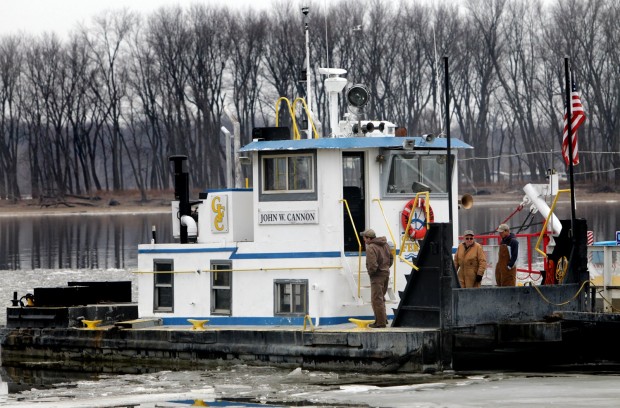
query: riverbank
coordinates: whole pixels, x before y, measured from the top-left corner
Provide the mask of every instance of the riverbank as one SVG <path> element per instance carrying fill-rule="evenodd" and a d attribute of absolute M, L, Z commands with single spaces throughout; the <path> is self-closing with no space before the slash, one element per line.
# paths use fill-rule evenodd
<path fill-rule="evenodd" d="M 73 195 L 62 198 L 26 199 L 18 200 L 0 200 L 0 216 L 12 216 L 18 214 L 25 215 L 84 214 L 135 213 L 167 212 L 170 208 L 170 203 L 174 196 L 173 191 L 163 190 L 155 190 L 148 193 L 146 200 L 142 200 L 138 191 L 106 192 L 90 196 L 79 196 Z"/>

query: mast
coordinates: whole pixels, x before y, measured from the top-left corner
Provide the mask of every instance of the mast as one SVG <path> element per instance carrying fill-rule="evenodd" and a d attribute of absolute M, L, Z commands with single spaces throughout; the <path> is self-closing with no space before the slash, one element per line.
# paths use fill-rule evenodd
<path fill-rule="evenodd" d="M 450 86 L 448 56 L 444 56 L 445 82 L 445 112 L 447 148 L 446 173 L 448 197 L 449 221 L 451 225 L 453 224 L 452 193 L 452 177 L 451 154 L 450 122 L 449 111 Z"/>
<path fill-rule="evenodd" d="M 301 8 L 305 18 L 304 26 L 305 36 L 305 40 L 306 54 L 305 58 L 306 62 L 306 84 L 307 88 L 306 93 L 306 100 L 308 109 L 307 128 L 307 137 L 308 139 L 312 138 L 312 118 L 310 117 L 312 110 L 311 82 L 310 61 L 309 38 L 309 26 L 308 21 L 309 7 L 305 6 Z"/>

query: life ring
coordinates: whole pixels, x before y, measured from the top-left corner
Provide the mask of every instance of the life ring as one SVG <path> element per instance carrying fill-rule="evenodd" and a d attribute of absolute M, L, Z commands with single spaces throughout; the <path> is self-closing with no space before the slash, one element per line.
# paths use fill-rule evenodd
<path fill-rule="evenodd" d="M 429 213 L 429 219 L 426 221 L 425 202 L 423 198 L 418 198 L 417 208 L 421 209 L 422 214 L 424 219 L 415 218 L 415 213 L 411 221 L 411 225 L 408 226 L 409 218 L 415 199 L 415 198 L 407 202 L 404 207 L 401 214 L 401 223 L 404 230 L 412 239 L 417 240 L 423 239 L 426 233 L 426 229 L 427 222 L 430 223 L 434 222 L 434 215 L 432 207 L 428 205 Z"/>

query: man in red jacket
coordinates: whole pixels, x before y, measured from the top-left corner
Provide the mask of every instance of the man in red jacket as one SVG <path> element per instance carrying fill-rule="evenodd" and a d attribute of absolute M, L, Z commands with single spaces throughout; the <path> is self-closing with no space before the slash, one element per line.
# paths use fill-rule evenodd
<path fill-rule="evenodd" d="M 389 283 L 389 269 L 393 262 L 393 255 L 385 237 L 376 237 L 375 230 L 369 229 L 360 234 L 364 239 L 366 250 L 366 267 L 370 278 L 371 288 L 371 301 L 373 310 L 375 317 L 375 322 L 369 325 L 369 327 L 376 328 L 385 328 L 387 324 L 387 318 L 384 299 Z"/>

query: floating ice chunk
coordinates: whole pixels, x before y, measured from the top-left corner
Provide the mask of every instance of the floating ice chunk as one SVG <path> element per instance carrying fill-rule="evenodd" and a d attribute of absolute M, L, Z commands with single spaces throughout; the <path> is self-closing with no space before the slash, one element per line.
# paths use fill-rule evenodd
<path fill-rule="evenodd" d="M 339 387 L 342 392 L 352 393 L 356 393 L 367 392 L 371 390 L 375 390 L 380 388 L 381 387 L 370 385 L 343 385 Z"/>
<path fill-rule="evenodd" d="M 303 373 L 301 368 L 299 367 L 298 367 L 292 371 L 291 372 L 286 375 L 288 376 L 295 376 L 302 375 Z"/>

